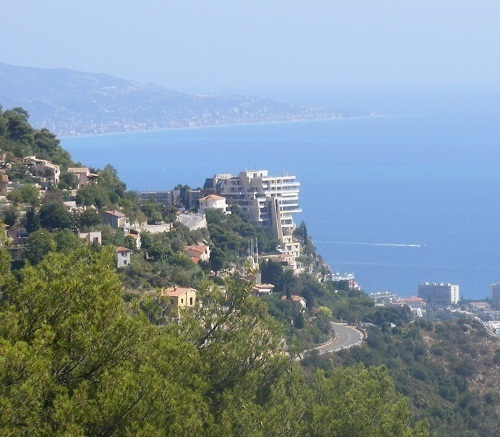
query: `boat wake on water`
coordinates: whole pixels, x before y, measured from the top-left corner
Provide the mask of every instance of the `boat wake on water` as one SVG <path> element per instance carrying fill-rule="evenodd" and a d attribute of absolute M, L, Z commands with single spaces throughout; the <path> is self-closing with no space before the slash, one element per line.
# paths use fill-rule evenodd
<path fill-rule="evenodd" d="M 314 241 L 314 243 L 325 244 L 348 245 L 370 246 L 387 247 L 401 247 L 422 248 L 426 246 L 423 244 L 419 244 L 397 243 L 379 243 L 357 242 L 347 242 L 325 241 Z"/>

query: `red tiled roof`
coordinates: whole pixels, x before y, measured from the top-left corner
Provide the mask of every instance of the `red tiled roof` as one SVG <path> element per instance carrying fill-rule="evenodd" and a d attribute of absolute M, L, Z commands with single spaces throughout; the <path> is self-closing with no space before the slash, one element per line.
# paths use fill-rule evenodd
<path fill-rule="evenodd" d="M 291 298 L 292 301 L 296 302 L 307 301 L 302 296 L 296 295 L 292 295 Z"/>
<path fill-rule="evenodd" d="M 274 287 L 274 285 L 272 284 L 268 284 L 263 283 L 259 284 L 256 284 L 252 287 L 258 289 L 269 289 L 269 288 L 273 289 Z"/>
<path fill-rule="evenodd" d="M 403 299 L 404 302 L 423 302 L 423 299 L 415 296 L 414 296 L 407 298 Z"/>
<path fill-rule="evenodd" d="M 190 246 L 185 246 L 184 248 L 184 252 L 193 251 L 198 252 L 202 254 L 205 252 L 206 246 L 202 245 L 194 245 Z"/>
<path fill-rule="evenodd" d="M 166 289 L 165 289 L 162 294 L 172 297 L 178 297 L 186 293 L 191 290 L 195 291 L 195 290 L 191 288 L 179 287 L 171 287 Z"/>
<path fill-rule="evenodd" d="M 199 200 L 220 200 L 225 199 L 225 197 L 219 196 L 214 194 L 210 194 L 210 195 L 204 197 Z"/>
<path fill-rule="evenodd" d="M 106 210 L 105 213 L 115 216 L 119 218 L 121 218 L 125 217 L 125 214 L 121 213 L 120 211 L 112 210 Z"/>
<path fill-rule="evenodd" d="M 122 246 L 118 246 L 120 247 L 117 247 L 116 252 L 132 252 L 132 250 L 128 248 Z"/>

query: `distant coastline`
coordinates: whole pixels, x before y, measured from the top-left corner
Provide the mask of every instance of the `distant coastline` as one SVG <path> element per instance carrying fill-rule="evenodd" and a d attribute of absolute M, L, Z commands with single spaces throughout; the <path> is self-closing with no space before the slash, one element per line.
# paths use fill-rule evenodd
<path fill-rule="evenodd" d="M 218 128 L 237 127 L 261 125 L 289 124 L 306 123 L 315 123 L 335 121 L 390 117 L 399 116 L 394 114 L 369 113 L 365 115 L 329 117 L 319 118 L 305 118 L 289 120 L 267 121 L 255 121 L 214 124 L 188 126 L 142 129 L 136 129 L 113 131 L 97 133 L 88 133 L 60 134 L 56 132 L 57 136 L 62 139 L 66 138 L 85 137 L 98 137 L 135 134 L 140 134 L 156 132 L 181 131 Z"/>

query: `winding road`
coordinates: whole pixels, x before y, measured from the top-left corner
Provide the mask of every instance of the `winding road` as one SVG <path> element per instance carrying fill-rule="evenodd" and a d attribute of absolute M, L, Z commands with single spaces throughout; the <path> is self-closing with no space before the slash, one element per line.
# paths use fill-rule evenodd
<path fill-rule="evenodd" d="M 338 351 L 339 350 L 348 348 L 359 345 L 361 344 L 364 338 L 364 334 L 359 330 L 351 326 L 341 323 L 336 323 L 332 322 L 332 326 L 335 332 L 335 338 L 328 342 L 315 348 L 321 354 Z"/>

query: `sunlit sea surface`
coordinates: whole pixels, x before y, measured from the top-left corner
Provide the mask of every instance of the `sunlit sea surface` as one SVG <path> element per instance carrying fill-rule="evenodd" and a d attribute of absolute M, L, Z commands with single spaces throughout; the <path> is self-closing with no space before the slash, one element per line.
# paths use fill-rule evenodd
<path fill-rule="evenodd" d="M 336 273 L 353 272 L 365 292 L 392 291 L 404 296 L 416 295 L 418 283 L 428 282 L 448 282 L 460 285 L 461 295 L 467 298 L 482 298 L 488 296 L 490 284 L 500 281 L 500 140 L 498 114 L 481 113 L 473 116 L 459 113 L 454 115 L 388 116 L 341 120 L 237 126 L 98 136 L 62 138 L 62 145 L 77 160 L 88 166 L 100 168 L 111 162 L 131 190 L 168 190 L 180 183 L 194 188 L 202 187 L 206 178 L 218 173 L 236 173 L 248 169 L 268 169 L 271 174 L 281 175 L 285 173 L 296 175 L 301 184 L 300 203 L 304 212 L 295 218 L 297 223 L 304 220 L 318 251 Z"/>

